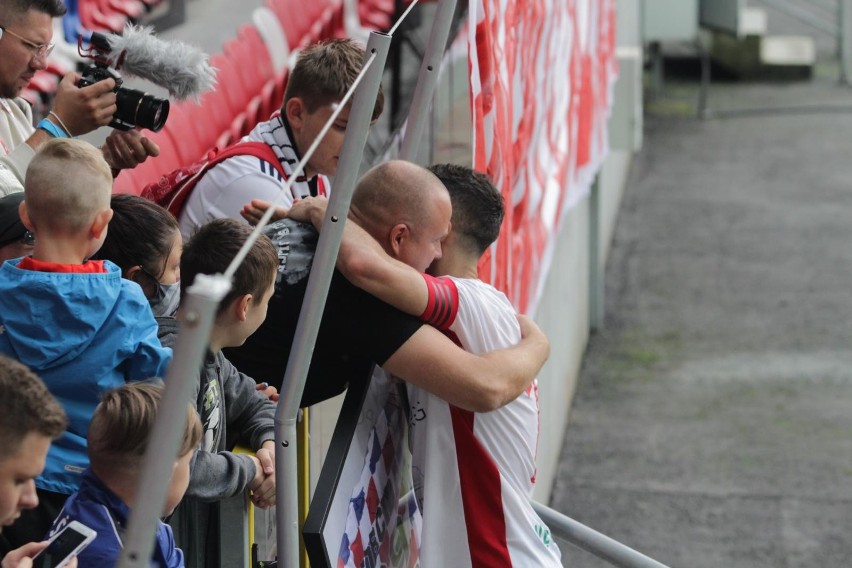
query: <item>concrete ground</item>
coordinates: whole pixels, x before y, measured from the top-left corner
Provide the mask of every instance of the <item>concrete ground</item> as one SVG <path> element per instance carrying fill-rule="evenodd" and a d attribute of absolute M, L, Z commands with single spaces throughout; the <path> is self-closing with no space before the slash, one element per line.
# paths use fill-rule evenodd
<path fill-rule="evenodd" d="M 605 329 L 591 337 L 571 415 L 552 507 L 672 567 L 783 568 L 848 566 L 852 557 L 852 409 L 852 221 L 852 89 L 838 86 L 836 68 L 821 63 L 814 81 L 791 84 L 712 84 L 710 98 L 711 109 L 764 109 L 815 104 L 809 111 L 761 112 L 704 121 L 694 118 L 696 84 L 671 81 L 647 107 L 644 149 L 636 158 L 624 199 L 607 268 Z M 580 568 L 609 566 L 584 552 L 564 547 L 565 565 Z"/>

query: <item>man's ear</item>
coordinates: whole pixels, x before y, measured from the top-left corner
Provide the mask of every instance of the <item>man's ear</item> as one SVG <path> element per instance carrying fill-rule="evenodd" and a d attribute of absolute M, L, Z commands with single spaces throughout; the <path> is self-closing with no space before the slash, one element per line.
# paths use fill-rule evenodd
<path fill-rule="evenodd" d="M 109 223 L 113 216 L 113 209 L 107 208 L 97 213 L 90 227 L 90 236 L 94 239 L 99 239 L 107 228 Z"/>
<path fill-rule="evenodd" d="M 295 130 L 299 130 L 302 128 L 304 119 L 307 109 L 303 101 L 300 97 L 291 97 L 284 105 L 284 113 L 291 128 Z"/>
<path fill-rule="evenodd" d="M 253 298 L 252 294 L 244 294 L 234 300 L 234 315 L 239 322 L 244 322 L 247 318 L 247 310 Z"/>
<path fill-rule="evenodd" d="M 400 254 L 401 248 L 404 242 L 410 235 L 410 230 L 408 226 L 402 222 L 392 227 L 388 236 L 391 249 L 394 253 L 394 257 L 398 258 Z"/>

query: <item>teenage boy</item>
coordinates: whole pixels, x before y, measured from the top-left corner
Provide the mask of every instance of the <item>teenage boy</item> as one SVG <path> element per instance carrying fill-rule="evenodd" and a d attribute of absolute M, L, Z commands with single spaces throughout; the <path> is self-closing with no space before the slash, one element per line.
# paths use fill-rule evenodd
<path fill-rule="evenodd" d="M 25 520 L 8 531 L 9 542 L 19 545 L 42 538 L 68 495 L 77 489 L 87 464 L 86 435 L 91 417 L 104 391 L 130 381 L 165 375 L 172 351 L 162 347 L 157 337 L 157 326 L 146 298 L 137 284 L 123 279 L 119 267 L 110 262 L 86 260 L 102 245 L 112 213 L 109 205 L 112 183 L 110 170 L 101 153 L 85 141 L 59 138 L 44 144 L 33 159 L 26 175 L 25 198 L 19 211 L 22 222 L 35 237 L 33 255 L 1 264 L 0 276 L 0 353 L 22 362 L 39 375 L 68 414 L 68 429 L 50 448 L 44 472 L 36 480 L 40 503 L 37 509 L 24 513 Z"/>
<path fill-rule="evenodd" d="M 537 381 L 533 381 L 529 388 L 506 406 L 489 413 L 468 412 L 418 387 L 409 385 L 409 404 L 418 418 L 411 421 L 412 467 L 415 487 L 424 517 L 420 555 L 424 565 L 469 567 L 484 565 L 498 567 L 524 566 L 561 567 L 560 553 L 547 528 L 529 504 L 536 474 L 535 461 L 539 430 Z M 485 175 L 461 166 L 446 164 L 430 168 L 449 191 L 453 209 L 451 230 L 443 242 L 442 254 L 430 267 L 428 276 L 390 257 L 382 246 L 384 234 L 376 231 L 376 212 L 394 191 L 389 184 L 378 182 L 361 184 L 352 200 L 351 223 L 347 224 L 337 266 L 356 285 L 447 333 L 469 352 L 480 353 L 513 345 L 520 337 L 514 309 L 503 293 L 478 279 L 478 259 L 497 238 L 505 214 L 502 196 Z M 325 212 L 324 200 L 305 200 L 294 205 L 288 215 L 320 225 Z"/>
<path fill-rule="evenodd" d="M 312 144 L 361 71 L 365 55 L 364 48 L 350 39 L 334 39 L 315 44 L 302 51 L 289 77 L 281 110 L 268 121 L 259 123 L 243 141 L 265 142 L 274 151 L 288 177 Z M 242 155 L 230 158 L 214 167 L 201 178 L 188 199 L 180 216 L 180 230 L 186 240 L 202 225 L 216 218 L 239 218 L 242 206 L 254 198 L 272 201 L 277 199 L 285 182 L 273 166 L 253 156 Z M 286 208 L 297 198 L 313 195 L 328 195 L 330 183 L 327 177 L 335 174 L 351 107 L 351 102 L 342 111 L 291 188 L 291 192 L 280 201 Z M 373 107 L 372 120 L 376 120 L 382 112 L 384 102 L 381 90 Z"/>
<path fill-rule="evenodd" d="M 145 497 L 136 494 L 142 471 L 144 455 L 149 446 L 163 389 L 157 382 L 133 382 L 107 392 L 93 414 L 88 435 L 90 467 L 85 473 L 79 489 L 69 497 L 53 524 L 47 538 L 57 533 L 71 521 L 77 521 L 97 532 L 97 536 L 78 556 L 80 565 L 89 568 L 112 568 L 117 564 L 123 548 L 122 539 L 134 504 Z M 180 447 L 169 481 L 163 515 L 169 515 L 184 495 L 190 476 L 190 460 L 201 438 L 201 425 L 194 406 L 189 403 Z M 171 528 L 164 523 L 158 522 L 151 564 L 163 568 L 184 568 L 184 553 L 176 547 Z"/>
<path fill-rule="evenodd" d="M 64 432 L 67 422 L 65 412 L 38 377 L 22 364 L 0 355 L 0 558 L 5 556 L 3 566 L 16 566 L 45 547 L 47 543 L 36 543 L 26 544 L 20 549 L 13 551 L 2 533 L 18 519 L 23 511 L 37 506 L 38 500 L 34 481 L 43 469 L 49 446 L 53 440 Z"/>
<path fill-rule="evenodd" d="M 275 504 L 274 450 L 274 423 L 275 405 L 257 387 L 253 379 L 239 372 L 222 353 L 222 348 L 242 345 L 264 320 L 273 290 L 278 257 L 272 243 L 265 237 L 260 237 L 234 274 L 231 290 L 221 302 L 212 327 L 208 351 L 192 399 L 201 418 L 203 429 L 202 444 L 192 461 L 191 476 L 187 496 L 170 522 L 175 529 L 179 545 L 186 551 L 188 566 L 216 566 L 219 544 L 216 537 L 218 508 L 215 502 L 250 490 L 255 504 L 265 509 Z M 218 219 L 204 226 L 185 244 L 180 262 L 182 296 L 198 274 L 224 273 L 252 231 L 247 224 L 231 219 Z M 172 345 L 176 339 L 177 325 L 174 318 L 158 318 L 163 344 Z M 256 451 L 255 455 L 237 454 L 230 451 L 238 441 Z"/>

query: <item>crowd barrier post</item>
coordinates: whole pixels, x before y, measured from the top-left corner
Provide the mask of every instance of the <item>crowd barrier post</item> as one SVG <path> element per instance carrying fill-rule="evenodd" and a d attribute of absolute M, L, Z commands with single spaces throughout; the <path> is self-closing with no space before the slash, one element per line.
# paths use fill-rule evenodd
<path fill-rule="evenodd" d="M 372 32 L 366 46 L 365 67 L 362 83 L 355 91 L 346 134 L 331 195 L 308 282 L 307 288 L 282 386 L 282 390 L 275 418 L 276 450 L 275 454 L 278 550 L 279 567 L 294 568 L 299 567 L 300 551 L 297 440 L 296 426 L 300 403 L 328 291 L 353 190 L 358 176 L 360 164 L 392 36 L 378 32 Z"/>
<path fill-rule="evenodd" d="M 598 174 L 592 183 L 589 200 L 589 295 L 590 327 L 592 331 L 600 331 L 604 328 L 605 310 L 605 267 L 602 260 L 603 254 L 602 248 L 603 239 L 601 233 L 601 201 L 600 174 Z"/>
<path fill-rule="evenodd" d="M 841 71 L 841 83 L 845 85 L 852 83 L 852 0 L 839 0 L 838 9 L 838 29 L 840 65 Z"/>
<path fill-rule="evenodd" d="M 156 442 L 149 444 L 145 454 L 142 472 L 136 494 L 140 496 L 132 510 L 121 556 L 118 564 L 119 568 L 149 568 L 157 524 L 162 515 L 169 483 L 184 431 L 183 425 L 187 418 L 187 409 L 209 341 L 209 337 L 217 307 L 231 287 L 230 279 L 219 274 L 214 276 L 199 274 L 188 289 L 179 318 L 179 332 L 172 360 L 165 379 L 165 388 L 150 439 Z"/>
<path fill-rule="evenodd" d="M 430 34 L 428 43 L 421 66 L 417 84 L 413 97 L 400 153 L 400 159 L 415 162 L 418 149 L 427 122 L 431 115 L 430 111 L 433 96 L 439 76 L 441 64 L 446 47 L 456 7 L 457 0 L 440 0 Z"/>
<path fill-rule="evenodd" d="M 548 527 L 551 535 L 566 541 L 620 568 L 668 568 L 667 566 L 597 531 L 548 507 L 536 502 L 532 502 L 534 510 Z"/>

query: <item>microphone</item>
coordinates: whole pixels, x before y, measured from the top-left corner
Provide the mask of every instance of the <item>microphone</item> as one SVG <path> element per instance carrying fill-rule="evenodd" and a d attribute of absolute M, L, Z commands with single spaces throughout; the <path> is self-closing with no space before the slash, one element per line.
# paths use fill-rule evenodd
<path fill-rule="evenodd" d="M 208 56 L 196 47 L 185 42 L 176 40 L 169 41 L 160 39 L 153 35 L 153 28 L 128 24 L 121 35 L 92 32 L 89 42 L 106 59 L 105 63 L 134 76 L 140 77 L 167 89 L 172 97 L 181 100 L 192 98 L 198 102 L 201 94 L 212 89 L 216 82 L 216 73 L 214 68 L 209 65 Z"/>

